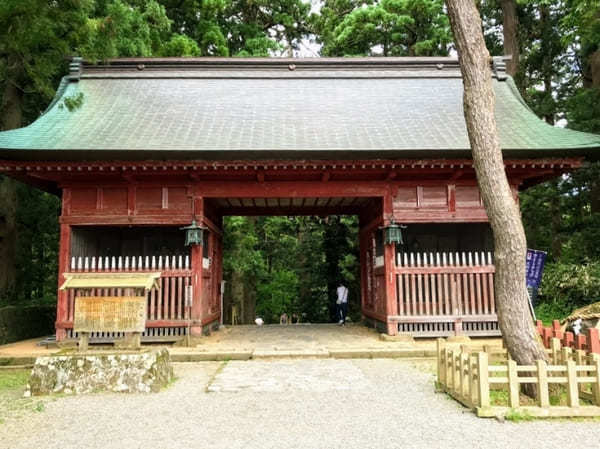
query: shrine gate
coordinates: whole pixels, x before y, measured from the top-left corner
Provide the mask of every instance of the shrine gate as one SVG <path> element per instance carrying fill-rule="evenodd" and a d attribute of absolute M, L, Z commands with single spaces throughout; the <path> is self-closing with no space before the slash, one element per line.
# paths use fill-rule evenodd
<path fill-rule="evenodd" d="M 159 286 L 148 291 L 145 341 L 200 334 L 218 323 L 221 316 L 222 220 L 225 215 L 358 215 L 360 226 L 361 302 L 363 318 L 391 335 L 403 331 L 417 336 L 498 335 L 494 287 L 493 240 L 476 181 L 462 107 L 463 83 L 456 58 L 257 59 L 223 58 L 173 59 L 117 59 L 94 65 L 76 58 L 47 111 L 28 127 L 0 133 L 0 173 L 61 196 L 59 286 L 64 285 L 65 273 L 160 273 Z M 578 168 L 584 159 L 600 148 L 600 136 L 553 127 L 539 120 L 527 107 L 499 59 L 492 64 L 498 127 L 508 177 L 516 202 L 519 190 Z M 73 338 L 73 313 L 77 290 L 67 289 L 58 292 L 56 331 L 58 339 Z M 184 228 L 195 220 L 204 230 L 198 245 L 184 246 Z M 385 237 L 387 227 L 403 224 L 403 245 Z M 96 295 L 122 296 L 122 289 L 117 285 L 92 291 Z M 112 338 L 116 335 L 92 335 L 92 339 Z"/>

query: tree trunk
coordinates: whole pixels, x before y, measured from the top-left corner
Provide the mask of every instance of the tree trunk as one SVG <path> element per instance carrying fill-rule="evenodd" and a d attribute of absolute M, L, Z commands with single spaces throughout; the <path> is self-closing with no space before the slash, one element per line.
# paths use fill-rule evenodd
<path fill-rule="evenodd" d="M 542 57 L 542 64 L 541 69 L 544 87 L 544 92 L 546 97 L 553 101 L 552 92 L 552 80 L 553 68 L 552 47 L 547 36 L 551 35 L 551 29 L 552 25 L 550 15 L 550 10 L 548 6 L 543 3 L 540 7 L 540 14 L 541 26 L 540 41 Z M 543 115 L 544 120 L 549 124 L 554 125 L 555 121 L 554 115 L 554 111 Z"/>
<path fill-rule="evenodd" d="M 516 0 L 501 0 L 500 4 L 503 14 L 503 34 L 504 44 L 503 42 L 504 55 L 511 55 L 511 60 L 507 62 L 506 70 L 508 74 L 514 77 L 518 70 L 520 53 L 518 35 L 518 20 Z"/>
<path fill-rule="evenodd" d="M 13 293 L 16 279 L 16 265 L 15 265 L 17 246 L 16 212 L 17 202 L 16 181 L 6 177 L 0 177 L 0 298 Z M 0 130 L 8 130 L 22 127 L 22 92 L 12 83 L 8 81 L 4 90 L 0 107 Z"/>
<path fill-rule="evenodd" d="M 0 130 L 4 131 L 21 127 L 22 123 L 22 92 L 11 82 L 7 80 L 5 89 L 3 93 L 2 100 L 0 107 Z"/>
<path fill-rule="evenodd" d="M 550 203 L 551 223 L 551 233 L 552 239 L 551 246 L 553 259 L 557 260 L 560 258 L 562 250 L 562 241 L 560 233 L 562 225 L 562 216 L 560 212 L 560 196 L 558 180 L 555 179 L 550 182 L 552 188 L 551 191 Z"/>
<path fill-rule="evenodd" d="M 591 79 L 591 87 L 596 88 L 600 88 L 600 50 L 597 50 L 589 56 L 588 60 L 590 69 Z"/>
<path fill-rule="evenodd" d="M 243 322 L 244 312 L 244 300 L 245 294 L 243 274 L 238 270 L 234 269 L 231 274 L 230 288 L 231 294 L 231 305 L 237 307 L 237 314 L 238 324 L 247 324 Z M 235 254 L 232 256 L 235 257 Z"/>
<path fill-rule="evenodd" d="M 537 337 L 529 308 L 525 280 L 526 241 L 519 210 L 506 176 L 494 114 L 495 98 L 492 83 L 489 53 L 485 45 L 479 13 L 473 0 L 445 0 L 459 58 L 464 87 L 464 112 L 476 174 L 483 201 L 494 235 L 496 276 L 495 283 L 499 323 L 505 344 L 512 358 L 519 364 L 532 365 L 539 359 L 546 360 L 546 354 Z"/>
<path fill-rule="evenodd" d="M 591 213 L 594 214 L 600 213 L 600 179 L 596 178 L 591 182 L 590 193 L 591 200 L 590 203 L 591 209 Z"/>

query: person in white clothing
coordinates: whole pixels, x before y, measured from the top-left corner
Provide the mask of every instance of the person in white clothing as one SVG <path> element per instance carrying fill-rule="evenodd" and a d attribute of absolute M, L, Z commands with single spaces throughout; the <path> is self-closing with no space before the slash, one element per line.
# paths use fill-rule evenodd
<path fill-rule="evenodd" d="M 348 288 L 340 282 L 339 286 L 337 288 L 336 312 L 336 316 L 339 318 L 338 325 L 345 325 L 346 318 L 348 311 Z"/>

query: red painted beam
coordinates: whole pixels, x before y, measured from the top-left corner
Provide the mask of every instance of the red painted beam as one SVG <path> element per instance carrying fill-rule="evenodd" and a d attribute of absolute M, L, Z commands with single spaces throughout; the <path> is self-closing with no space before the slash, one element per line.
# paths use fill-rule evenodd
<path fill-rule="evenodd" d="M 266 182 L 262 183 L 252 182 L 202 182 L 196 185 L 196 195 L 208 198 L 291 198 L 314 197 L 381 197 L 386 194 L 387 182 L 356 182 L 338 181 L 325 183 L 312 181 L 300 182 Z"/>
<path fill-rule="evenodd" d="M 173 225 L 189 225 L 192 219 L 192 214 L 180 215 L 176 215 L 166 212 L 165 214 L 157 215 L 138 215 L 134 216 L 120 215 L 104 215 L 100 214 L 61 216 L 59 219 L 60 224 L 79 225 L 166 225 L 164 226 Z"/>

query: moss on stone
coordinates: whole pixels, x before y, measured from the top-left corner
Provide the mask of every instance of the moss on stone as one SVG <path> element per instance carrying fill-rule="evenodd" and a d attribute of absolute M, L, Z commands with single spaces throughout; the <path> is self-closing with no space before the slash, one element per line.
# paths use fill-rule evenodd
<path fill-rule="evenodd" d="M 30 380 L 30 390 L 33 395 L 56 393 L 78 394 L 99 391 L 106 391 L 140 393 L 158 392 L 169 383 L 173 376 L 169 354 L 166 349 L 135 352 L 130 351 L 124 352 L 117 351 L 96 353 L 92 351 L 82 354 L 78 353 L 38 358 L 34 367 Z"/>

